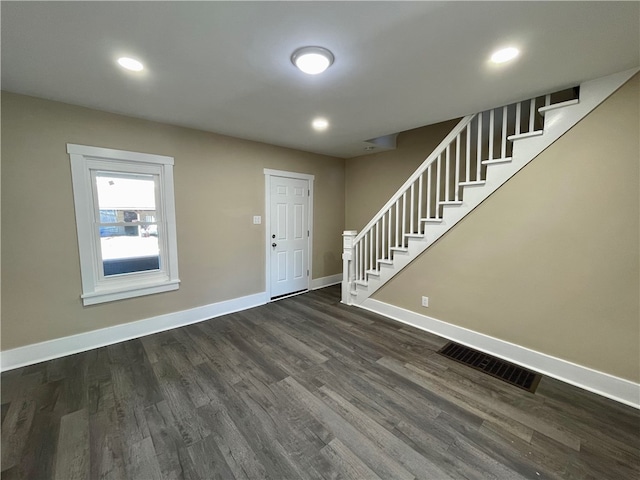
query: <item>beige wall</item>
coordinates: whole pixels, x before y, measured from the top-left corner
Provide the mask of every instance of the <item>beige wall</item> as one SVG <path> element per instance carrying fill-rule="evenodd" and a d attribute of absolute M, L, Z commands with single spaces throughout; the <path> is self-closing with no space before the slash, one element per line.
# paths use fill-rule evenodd
<path fill-rule="evenodd" d="M 525 168 L 372 297 L 376 299 L 632 381 L 640 381 L 639 241 L 640 81 L 638 74 L 623 87 Z M 430 296 L 430 308 L 420 307 L 421 295 Z"/>
<path fill-rule="evenodd" d="M 459 121 L 459 119 L 440 123 L 404 132 L 398 135 L 396 150 L 347 159 L 345 166 L 346 203 L 345 222 L 346 229 L 358 230 L 362 229 L 416 169 L 437 146 Z"/>
<path fill-rule="evenodd" d="M 264 167 L 315 175 L 313 265 L 313 279 L 341 273 L 341 235 L 344 225 L 344 160 L 287 149 L 184 128 L 155 123 L 15 94 L 2 93 L 2 350 L 61 337 L 262 292 L 265 288 L 264 225 L 252 225 L 252 215 L 264 215 Z M 85 307 L 80 302 L 81 285 L 69 158 L 66 152 L 66 142 L 173 156 L 177 214 L 180 286 L 178 291 Z"/>

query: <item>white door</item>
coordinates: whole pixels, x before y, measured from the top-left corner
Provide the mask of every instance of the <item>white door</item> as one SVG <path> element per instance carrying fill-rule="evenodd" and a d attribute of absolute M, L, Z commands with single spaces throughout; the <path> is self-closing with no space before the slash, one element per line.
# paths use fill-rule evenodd
<path fill-rule="evenodd" d="M 289 294 L 308 289 L 308 278 L 309 226 L 308 222 L 309 204 L 309 180 L 301 179 L 271 176 L 270 185 L 270 261 L 270 277 L 271 298 Z"/>

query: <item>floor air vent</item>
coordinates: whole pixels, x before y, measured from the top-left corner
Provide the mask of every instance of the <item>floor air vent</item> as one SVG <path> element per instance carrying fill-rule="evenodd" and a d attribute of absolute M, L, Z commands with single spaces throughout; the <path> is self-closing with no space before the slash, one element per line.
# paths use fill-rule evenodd
<path fill-rule="evenodd" d="M 437 352 L 449 358 L 500 379 L 508 383 L 525 390 L 534 393 L 541 378 L 541 375 L 487 354 L 453 342 L 449 342 Z"/>

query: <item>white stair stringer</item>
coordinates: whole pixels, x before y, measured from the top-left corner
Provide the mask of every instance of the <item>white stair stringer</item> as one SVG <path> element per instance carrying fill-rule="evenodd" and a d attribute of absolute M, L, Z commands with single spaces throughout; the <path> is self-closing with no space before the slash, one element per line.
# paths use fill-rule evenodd
<path fill-rule="evenodd" d="M 421 239 L 414 235 L 407 238 L 406 251 L 394 251 L 392 261 L 386 260 L 378 262 L 378 272 L 374 275 L 367 275 L 366 281 L 359 281 L 347 288 L 350 293 L 347 303 L 360 305 L 381 287 L 415 259 L 508 180 L 593 110 L 631 78 L 640 69 L 636 68 L 580 84 L 580 102 L 570 102 L 557 108 L 545 109 L 543 134 L 513 140 L 512 158 L 510 162 L 486 164 L 486 178 L 483 183 L 468 185 L 460 185 L 463 189 L 463 200 L 461 205 L 443 205 L 442 221 L 438 223 L 424 222 L 424 235 Z"/>

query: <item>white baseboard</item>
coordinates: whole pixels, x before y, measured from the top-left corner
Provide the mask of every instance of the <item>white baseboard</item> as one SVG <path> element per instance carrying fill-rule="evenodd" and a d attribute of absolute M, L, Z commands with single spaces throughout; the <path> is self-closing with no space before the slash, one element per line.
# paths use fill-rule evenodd
<path fill-rule="evenodd" d="M 373 299 L 369 298 L 364 301 L 360 307 L 398 321 L 490 354 L 521 366 L 633 407 L 640 409 L 640 384 L 598 371 L 483 334 Z"/>
<path fill-rule="evenodd" d="M 7 350 L 0 352 L 0 371 L 5 371 L 97 348 L 167 330 L 203 321 L 220 316 L 266 304 L 266 292 L 260 293 L 154 317 L 83 333 Z"/>
<path fill-rule="evenodd" d="M 319 278 L 311 280 L 310 286 L 310 290 L 314 290 L 341 283 L 343 278 L 343 273 L 333 275 Z"/>

